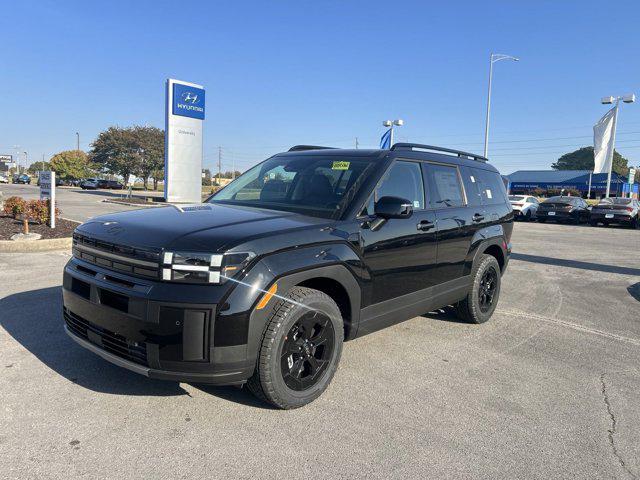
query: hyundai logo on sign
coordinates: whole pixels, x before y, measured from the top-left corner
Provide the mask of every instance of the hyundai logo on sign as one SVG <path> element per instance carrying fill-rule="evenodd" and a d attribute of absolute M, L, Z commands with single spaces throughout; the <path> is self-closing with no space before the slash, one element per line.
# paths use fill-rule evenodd
<path fill-rule="evenodd" d="M 205 116 L 205 90 L 177 83 L 173 83 L 173 114 L 203 120 Z"/>

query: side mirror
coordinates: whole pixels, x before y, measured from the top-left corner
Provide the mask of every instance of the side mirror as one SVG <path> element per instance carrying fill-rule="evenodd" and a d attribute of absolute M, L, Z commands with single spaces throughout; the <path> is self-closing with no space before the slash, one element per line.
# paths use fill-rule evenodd
<path fill-rule="evenodd" d="M 374 212 L 376 217 L 387 220 L 396 218 L 398 219 L 411 217 L 413 212 L 413 205 L 411 201 L 403 198 L 392 196 L 384 196 L 375 203 Z"/>

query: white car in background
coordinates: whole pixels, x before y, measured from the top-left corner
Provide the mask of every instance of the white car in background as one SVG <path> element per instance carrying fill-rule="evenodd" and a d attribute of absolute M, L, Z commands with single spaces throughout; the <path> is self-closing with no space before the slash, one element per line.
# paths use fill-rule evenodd
<path fill-rule="evenodd" d="M 538 199 L 532 196 L 520 195 L 509 195 L 509 199 L 517 219 L 526 220 L 528 221 L 536 217 L 539 204 Z"/>
<path fill-rule="evenodd" d="M 0 175 L 0 183 L 9 183 L 9 181 L 7 177 L 5 175 L 1 174 Z"/>

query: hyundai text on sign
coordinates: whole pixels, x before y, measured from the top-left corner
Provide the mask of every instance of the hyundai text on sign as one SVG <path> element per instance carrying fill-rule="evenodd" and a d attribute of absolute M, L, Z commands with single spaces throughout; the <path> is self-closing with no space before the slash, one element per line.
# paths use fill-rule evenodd
<path fill-rule="evenodd" d="M 181 83 L 173 83 L 173 107 L 172 111 L 173 115 L 177 115 L 189 117 L 201 120 L 205 119 L 205 91 L 204 89 L 192 87 Z"/>

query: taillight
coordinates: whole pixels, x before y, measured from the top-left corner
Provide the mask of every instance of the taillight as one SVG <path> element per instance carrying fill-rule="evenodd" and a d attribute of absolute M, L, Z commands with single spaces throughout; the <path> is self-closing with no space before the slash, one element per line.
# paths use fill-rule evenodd
<path fill-rule="evenodd" d="M 625 207 L 625 210 L 631 212 L 634 210 L 633 207 Z"/>

